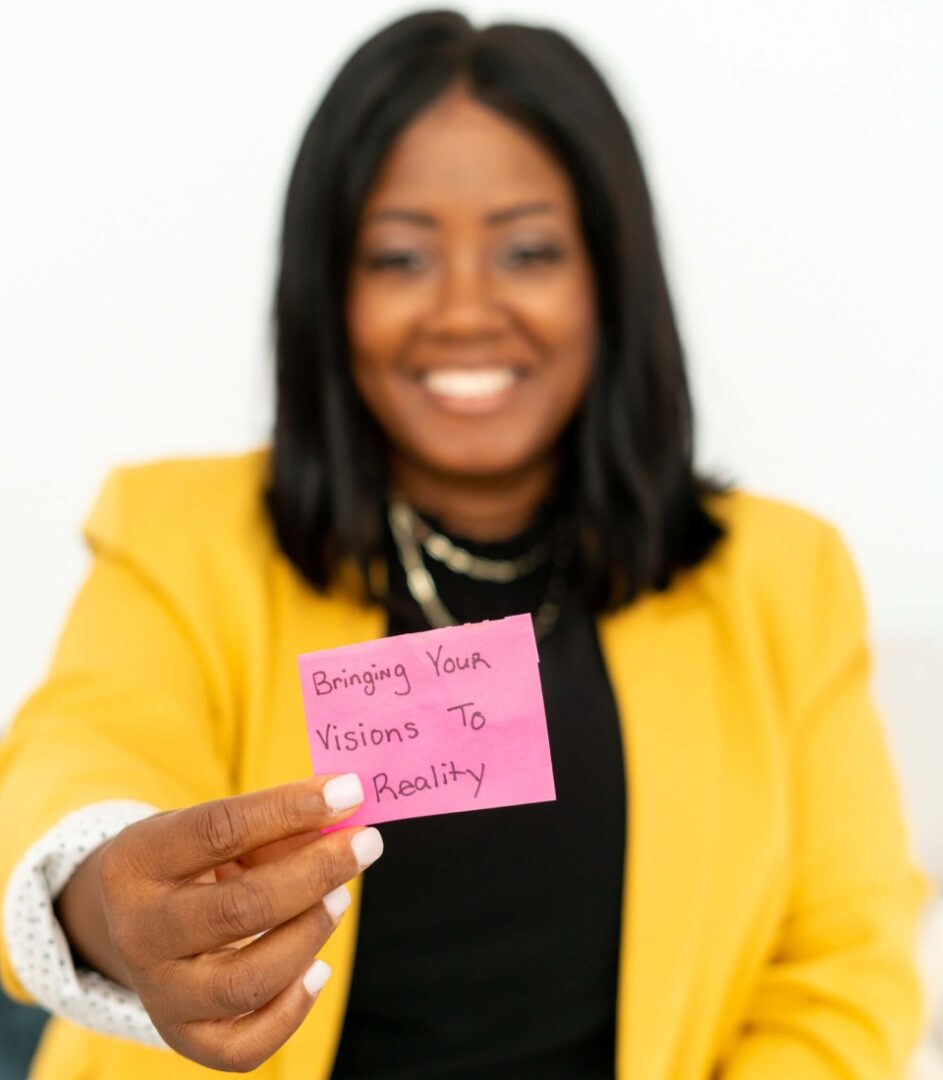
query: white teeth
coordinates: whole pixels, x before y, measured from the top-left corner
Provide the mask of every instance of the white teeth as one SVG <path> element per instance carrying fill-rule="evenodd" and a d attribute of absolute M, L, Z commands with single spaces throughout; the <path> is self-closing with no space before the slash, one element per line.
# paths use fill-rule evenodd
<path fill-rule="evenodd" d="M 491 369 L 437 370 L 424 372 L 423 381 L 427 388 L 436 394 L 457 398 L 465 398 L 486 397 L 500 393 L 511 387 L 515 380 L 514 370 L 508 368 L 489 368 Z"/>

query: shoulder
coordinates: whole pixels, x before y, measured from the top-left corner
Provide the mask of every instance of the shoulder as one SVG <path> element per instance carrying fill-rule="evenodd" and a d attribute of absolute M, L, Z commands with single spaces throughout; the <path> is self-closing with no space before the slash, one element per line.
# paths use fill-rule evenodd
<path fill-rule="evenodd" d="M 763 641 L 768 646 L 804 654 L 826 646 L 831 637 L 862 632 L 866 612 L 857 568 L 842 534 L 830 520 L 799 506 L 752 492 L 737 490 L 708 498 L 706 508 L 727 530 L 708 557 L 677 584 L 677 597 L 707 605 L 732 634 Z"/>
<path fill-rule="evenodd" d="M 727 536 L 678 589 L 709 609 L 727 654 L 748 659 L 752 670 L 759 662 L 791 707 L 808 686 L 855 659 L 861 660 L 866 643 L 866 610 L 858 572 L 843 536 L 832 522 L 799 506 L 753 493 L 736 491 L 710 499 L 707 509 L 726 526 Z"/>
<path fill-rule="evenodd" d="M 724 525 L 728 533 L 728 541 L 732 552 L 741 558 L 774 554 L 782 549 L 792 550 L 797 544 L 802 549 L 822 543 L 823 537 L 835 533 L 835 526 L 828 519 L 798 505 L 762 494 L 741 489 L 733 490 L 709 497 L 705 504 L 710 513 Z"/>
<path fill-rule="evenodd" d="M 248 621 L 264 621 L 272 577 L 280 563 L 280 554 L 264 501 L 268 478 L 268 451 L 262 450 L 239 455 L 167 460 L 119 467 L 110 474 L 84 525 L 84 535 L 98 565 L 120 567 L 193 627 L 212 623 L 211 637 L 229 637 Z"/>
<path fill-rule="evenodd" d="M 220 685 L 239 686 L 265 653 L 265 637 L 271 627 L 273 582 L 282 564 L 264 500 L 268 479 L 269 452 L 261 450 L 239 455 L 167 460 L 124 466 L 111 471 L 84 525 L 84 535 L 95 559 L 95 568 L 111 577 L 112 593 L 122 618 L 132 595 L 152 613 L 158 610 L 170 618 L 202 656 L 204 669 L 215 673 Z M 114 616 L 109 607 L 102 618 Z"/>
<path fill-rule="evenodd" d="M 711 515 L 723 525 L 726 534 L 699 569 L 702 584 L 708 587 L 749 588 L 768 595 L 800 593 L 823 584 L 823 577 L 842 576 L 854 571 L 846 543 L 833 522 L 800 506 L 753 492 L 737 489 L 709 497 L 705 504 Z"/>
<path fill-rule="evenodd" d="M 214 544 L 264 546 L 271 545 L 264 494 L 268 479 L 269 453 L 265 448 L 237 455 L 172 459 L 119 467 L 111 471 L 84 525 L 85 536 L 93 548 L 116 546 L 147 550 L 171 550 L 184 546 Z"/>

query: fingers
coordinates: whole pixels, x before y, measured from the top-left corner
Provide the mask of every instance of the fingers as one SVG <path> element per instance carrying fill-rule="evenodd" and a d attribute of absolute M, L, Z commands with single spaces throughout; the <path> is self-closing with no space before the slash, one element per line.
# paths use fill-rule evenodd
<path fill-rule="evenodd" d="M 255 792 L 213 801 L 193 807 L 154 816 L 141 823 L 144 828 L 140 834 L 148 840 L 147 850 L 141 852 L 141 861 L 155 879 L 178 882 L 239 858 L 246 853 L 289 837 L 338 824 L 351 814 L 363 799 L 362 787 L 355 773 L 331 777 L 317 777 Z"/>
<path fill-rule="evenodd" d="M 310 975 L 295 979 L 270 1001 L 259 1009 L 234 1019 L 196 1021 L 177 1026 L 159 1027 L 160 1032 L 172 1047 L 201 1064 L 226 1071 L 247 1072 L 262 1064 L 295 1032 L 305 1018 L 330 972 L 328 966 L 319 960 L 309 967 Z M 312 990 L 305 985 L 306 978 Z"/>
<path fill-rule="evenodd" d="M 300 833 L 276 842 L 248 852 L 239 858 L 239 865 L 242 869 L 272 860 L 318 839 L 321 834 L 319 829 L 310 832 Z"/>
<path fill-rule="evenodd" d="M 326 898 L 243 948 L 222 950 L 185 961 L 175 962 L 170 969 L 160 973 L 160 979 L 173 978 L 177 990 L 167 1016 L 169 1020 L 181 1023 L 199 1019 L 233 1018 L 261 1008 L 296 979 L 303 976 L 339 921 L 350 902 L 350 893 L 342 886 Z"/>
<path fill-rule="evenodd" d="M 338 830 L 272 861 L 252 867 L 238 876 L 210 884 L 190 883 L 163 903 L 164 932 L 172 943 L 170 955 L 177 958 L 207 952 L 271 929 L 297 916 L 369 866 L 382 853 L 382 841 L 376 828 Z"/>

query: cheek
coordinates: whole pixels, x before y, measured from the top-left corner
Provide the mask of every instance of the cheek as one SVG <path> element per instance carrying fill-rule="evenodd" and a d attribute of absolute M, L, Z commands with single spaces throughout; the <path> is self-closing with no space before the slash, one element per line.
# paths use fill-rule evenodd
<path fill-rule="evenodd" d="M 595 294 L 587 278 L 563 279 L 552 289 L 534 290 L 531 294 L 519 296 L 518 311 L 533 337 L 539 340 L 544 351 L 559 367 L 558 376 L 567 376 L 567 383 L 584 385 L 595 352 L 597 331 L 597 316 Z"/>
<path fill-rule="evenodd" d="M 379 303 L 372 298 L 369 288 L 353 293 L 348 307 L 347 326 L 351 361 L 354 379 L 359 382 L 377 375 L 388 363 L 398 347 L 400 335 L 400 322 L 390 310 L 388 303 Z"/>
<path fill-rule="evenodd" d="M 408 339 L 410 326 L 414 317 L 415 300 L 403 294 L 399 295 L 365 285 L 351 287 L 347 307 L 347 324 L 349 343 L 355 374 L 363 376 L 389 365 L 403 351 Z"/>
<path fill-rule="evenodd" d="M 565 263 L 550 274 L 514 282 L 512 303 L 525 315 L 541 326 L 547 337 L 557 340 L 578 335 L 580 328 L 595 322 L 596 290 L 593 271 L 586 252 L 571 253 Z"/>
<path fill-rule="evenodd" d="M 415 321 L 416 303 L 414 298 L 381 289 L 366 286 L 350 288 L 347 309 L 347 326 L 351 375 L 357 392 L 369 411 L 395 442 L 408 428 L 410 406 L 410 387 L 397 370 L 403 357 L 407 355 Z"/>

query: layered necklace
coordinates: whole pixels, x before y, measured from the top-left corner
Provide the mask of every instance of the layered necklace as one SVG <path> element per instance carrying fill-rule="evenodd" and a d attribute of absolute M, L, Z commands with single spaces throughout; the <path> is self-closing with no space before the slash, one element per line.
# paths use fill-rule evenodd
<path fill-rule="evenodd" d="M 552 537 L 544 537 L 518 559 L 492 559 L 472 554 L 432 528 L 409 504 L 398 498 L 389 502 L 388 519 L 409 592 L 420 608 L 430 626 L 437 628 L 454 625 L 458 622 L 442 601 L 432 576 L 423 559 L 423 552 L 455 573 L 479 581 L 504 584 L 517 580 L 549 561 L 552 565 L 545 596 L 533 617 L 536 638 L 540 640 L 549 634 L 558 621 L 561 605 L 568 588 L 568 572 L 574 552 L 572 523 L 564 519 L 556 526 Z"/>

